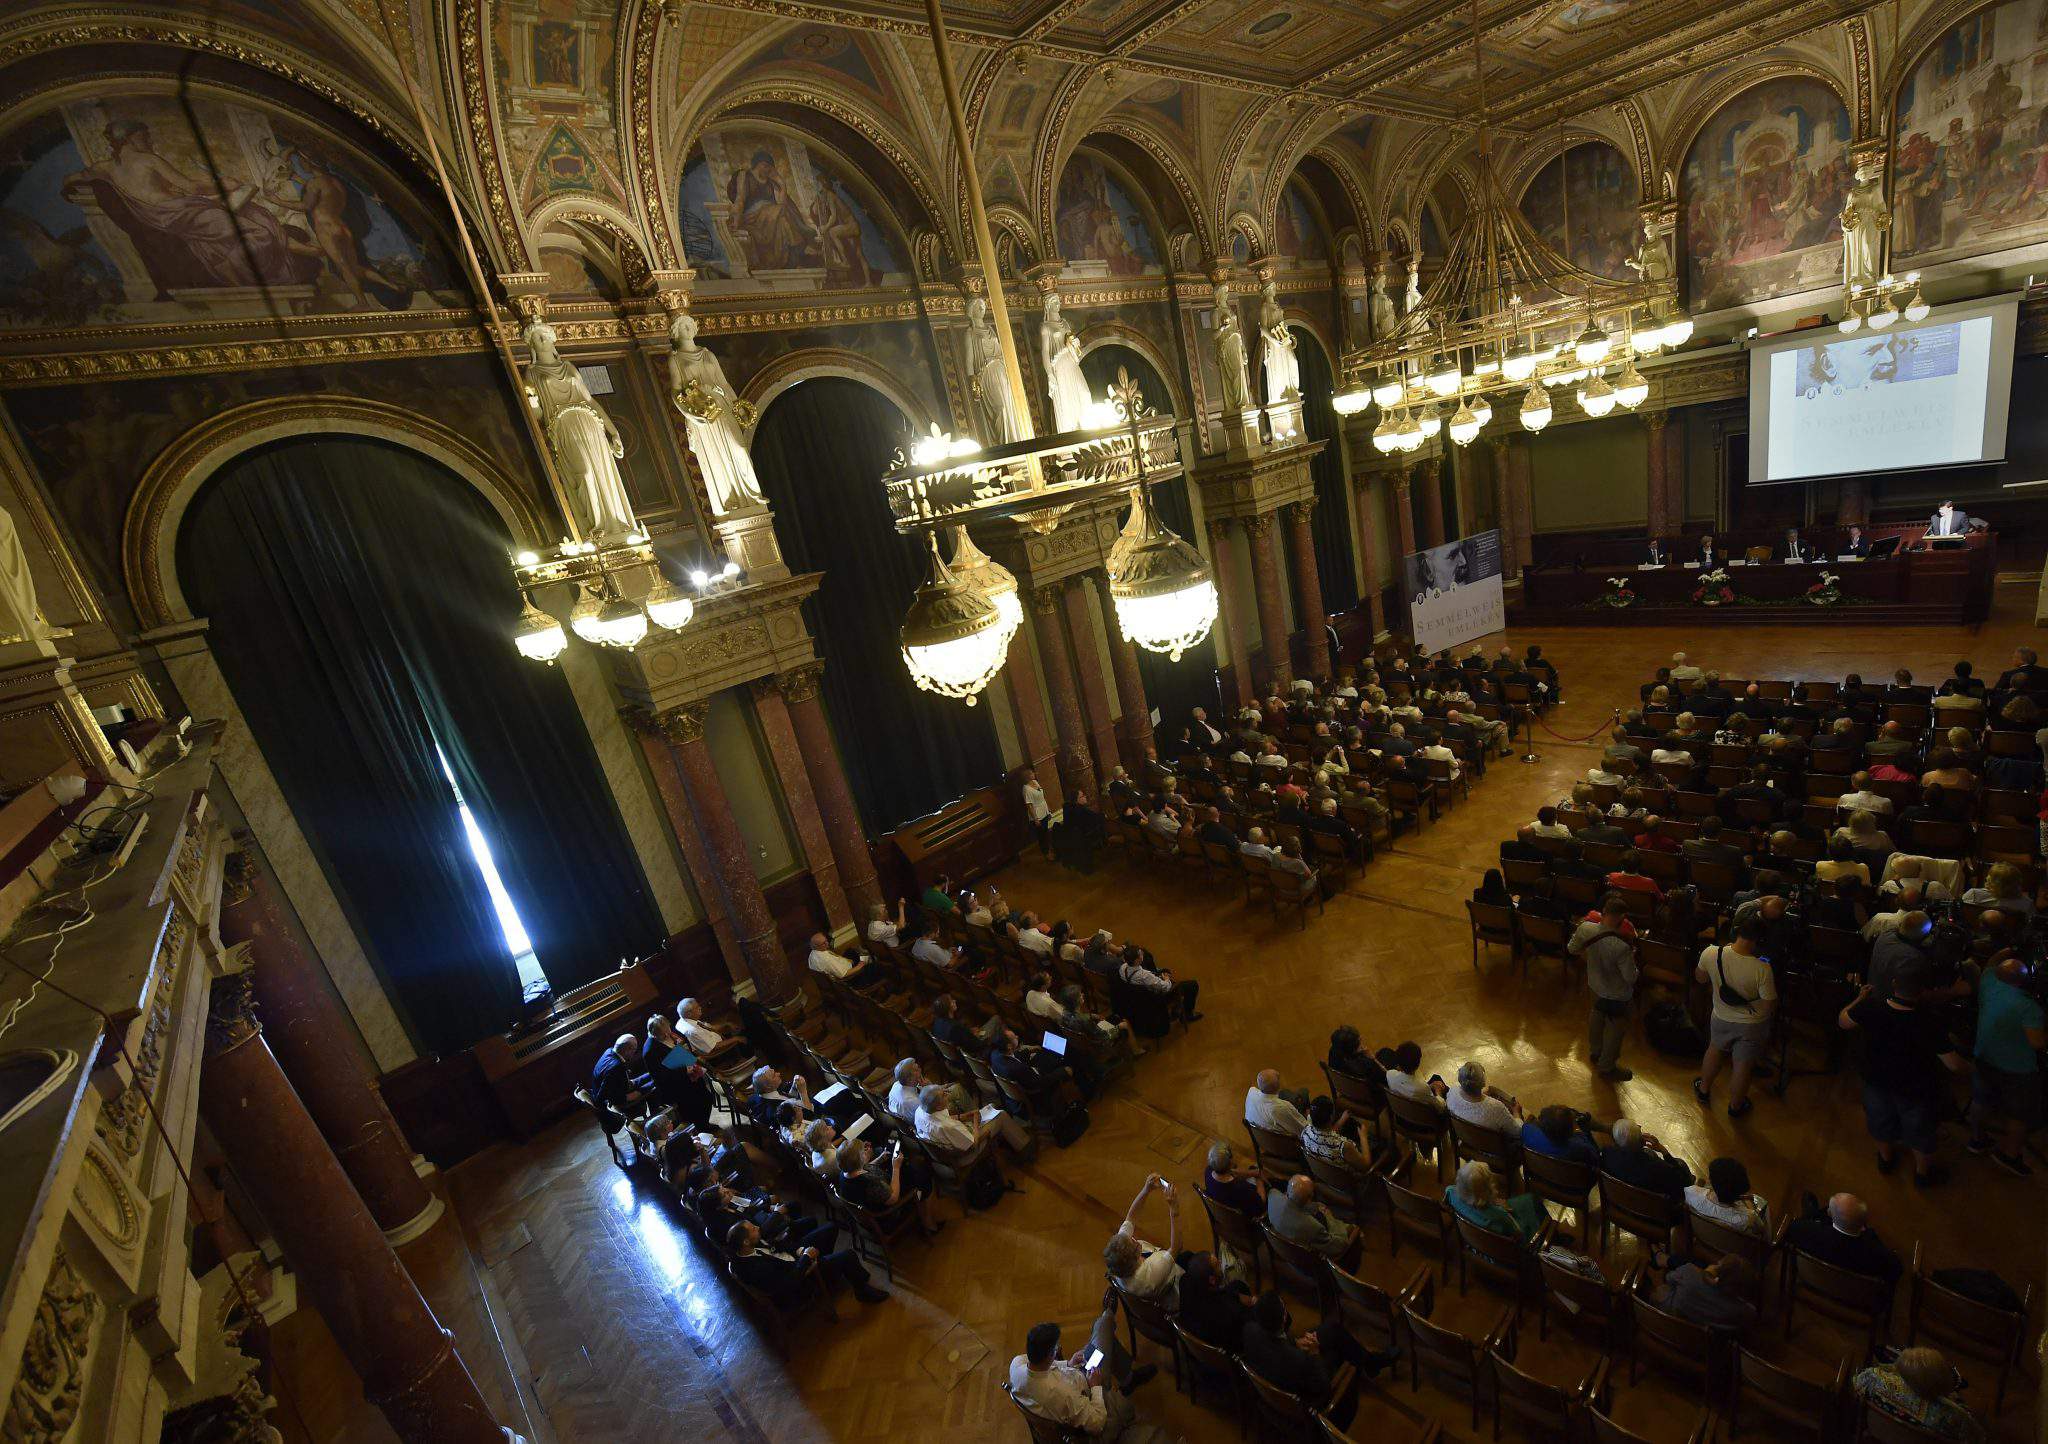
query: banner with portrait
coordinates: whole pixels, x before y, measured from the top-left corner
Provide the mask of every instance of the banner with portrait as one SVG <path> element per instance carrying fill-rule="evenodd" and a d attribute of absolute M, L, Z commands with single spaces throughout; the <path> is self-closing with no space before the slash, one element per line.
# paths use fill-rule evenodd
<path fill-rule="evenodd" d="M 1404 595 L 1408 601 L 1410 627 L 1417 644 L 1432 654 L 1505 629 L 1501 534 L 1496 529 L 1407 555 L 1403 562 Z"/>

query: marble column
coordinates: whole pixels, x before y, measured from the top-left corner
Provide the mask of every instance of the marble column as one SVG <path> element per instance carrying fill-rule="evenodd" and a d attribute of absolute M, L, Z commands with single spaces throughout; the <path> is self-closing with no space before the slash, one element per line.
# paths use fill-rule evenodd
<path fill-rule="evenodd" d="M 1025 765 L 1033 768 L 1052 808 L 1064 806 L 1062 782 L 1055 764 L 1055 743 L 1049 726 L 1044 696 L 1032 658 L 1033 639 L 1022 631 L 1013 639 L 1007 663 L 999 674 L 1012 714 Z"/>
<path fill-rule="evenodd" d="M 1063 607 L 1067 633 L 1097 777 L 1107 779 L 1118 761 L 1117 733 L 1095 631 L 1088 586 L 1084 578 L 1075 575 L 1063 583 Z"/>
<path fill-rule="evenodd" d="M 1244 588 L 1229 540 L 1229 519 L 1214 519 L 1207 524 L 1211 560 L 1219 595 L 1219 615 L 1231 664 L 1231 682 L 1224 702 L 1233 710 L 1240 709 L 1254 699 L 1248 645 L 1249 625 L 1244 616 Z"/>
<path fill-rule="evenodd" d="M 781 674 L 779 691 L 791 723 L 832 855 L 836 860 L 839 883 L 859 925 L 872 905 L 884 901 L 871 853 L 820 698 L 820 681 L 824 663 L 815 662 Z"/>
<path fill-rule="evenodd" d="M 505 1444 L 513 1437 L 495 1420 L 455 1348 L 453 1336 L 441 1326 L 277 1063 L 255 1018 L 254 981 L 243 974 L 222 978 L 213 985 L 200 1080 L 200 1110 L 339 1346 L 399 1439 L 409 1444 Z"/>
<path fill-rule="evenodd" d="M 720 892 L 715 884 L 707 853 L 666 738 L 652 716 L 640 713 L 636 718 L 636 733 L 663 807 L 667 822 L 683 853 L 686 868 L 705 919 L 713 931 L 730 979 L 736 983 L 747 977 L 746 961 Z"/>
<path fill-rule="evenodd" d="M 1520 580 L 1520 565 L 1518 561 L 1518 522 L 1510 489 L 1510 476 L 1512 437 L 1507 434 L 1489 438 L 1489 460 L 1494 499 L 1494 510 L 1500 532 L 1504 577 L 1504 586 L 1518 584 Z"/>
<path fill-rule="evenodd" d="M 1056 764 L 1066 798 L 1070 800 L 1078 794 L 1096 795 L 1098 790 L 1091 768 L 1087 735 L 1075 686 L 1075 669 L 1062 622 L 1064 584 L 1053 583 L 1035 588 L 1031 599 L 1034 631 L 1039 647 L 1047 693 L 1057 738 Z"/>
<path fill-rule="evenodd" d="M 1270 511 L 1245 518 L 1243 522 L 1250 545 L 1253 588 L 1263 651 L 1269 675 L 1269 687 L 1285 691 L 1292 679 L 1291 653 L 1278 555 L 1273 539 L 1274 517 Z"/>
<path fill-rule="evenodd" d="M 756 714 L 789 815 L 834 941 L 852 935 L 856 922 L 843 887 L 838 859 L 830 840 L 805 751 L 799 739 L 778 677 L 755 678 L 750 687 Z"/>
<path fill-rule="evenodd" d="M 1284 508 L 1289 561 L 1295 589 L 1296 611 L 1304 631 L 1307 672 L 1317 680 L 1327 680 L 1331 674 L 1331 660 L 1323 601 L 1312 530 L 1313 500 L 1292 503 Z"/>
<path fill-rule="evenodd" d="M 1394 475 L 1394 506 L 1399 552 L 1395 560 L 1396 578 L 1398 582 L 1403 559 L 1418 551 L 1414 517 L 1413 494 L 1413 481 L 1411 473 L 1404 469 Z"/>
<path fill-rule="evenodd" d="M 1510 446 L 1510 494 L 1515 510 L 1516 562 L 1517 568 L 1532 565 L 1534 532 L 1533 493 L 1530 438 L 1525 435 L 1512 438 Z"/>
<path fill-rule="evenodd" d="M 1674 534 L 1678 529 L 1674 524 L 1670 509 L 1670 498 L 1667 473 L 1667 457 L 1664 442 L 1668 415 L 1663 409 L 1641 412 L 1646 446 L 1647 509 L 1646 532 L 1652 538 L 1662 538 Z"/>
<path fill-rule="evenodd" d="M 223 943 L 248 945 L 255 999 L 269 1023 L 266 1035 L 276 1060 L 373 1218 L 393 1244 L 402 1244 L 426 1232 L 442 1216 L 444 1202 L 427 1188 L 412 1165 L 410 1151 L 349 1042 L 353 1029 L 328 988 L 321 967 L 303 948 L 284 911 L 275 884 L 250 852 L 232 852 L 219 923 Z"/>
<path fill-rule="evenodd" d="M 1364 580 L 1364 600 L 1370 628 L 1367 649 L 1385 628 L 1384 602 L 1379 574 L 1379 540 L 1375 523 L 1380 510 L 1373 481 L 1374 473 L 1367 472 L 1353 479 L 1356 504 L 1358 558 Z"/>
<path fill-rule="evenodd" d="M 1140 777 L 1148 748 L 1153 745 L 1153 727 L 1135 644 L 1123 634 L 1117 615 L 1106 569 L 1089 573 L 1102 616 L 1121 715 L 1117 727 L 1121 758 L 1133 777 Z"/>
<path fill-rule="evenodd" d="M 688 703 L 659 714 L 658 720 L 698 834 L 708 878 L 700 878 L 700 892 L 707 883 L 719 893 L 757 998 L 762 1005 L 773 1009 L 789 1001 L 799 989 L 744 841 L 704 736 L 709 699 Z"/>
<path fill-rule="evenodd" d="M 1416 464 L 1416 485 L 1420 489 L 1423 506 L 1424 545 L 1431 548 L 1440 546 L 1446 541 L 1441 482 L 1442 462 L 1441 457 L 1426 457 Z"/>

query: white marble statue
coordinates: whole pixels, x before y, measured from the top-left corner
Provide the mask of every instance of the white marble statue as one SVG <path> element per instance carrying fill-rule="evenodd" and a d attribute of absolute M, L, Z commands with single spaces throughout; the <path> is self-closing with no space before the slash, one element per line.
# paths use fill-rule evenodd
<path fill-rule="evenodd" d="M 1296 350 L 1297 343 L 1289 330 L 1283 309 L 1278 301 L 1276 282 L 1268 278 L 1263 284 L 1260 317 L 1261 342 L 1267 404 L 1278 405 L 1299 401 L 1299 366 Z"/>
<path fill-rule="evenodd" d="M 0 644 L 40 640 L 51 630 L 40 614 L 27 556 L 12 518 L 4 508 L 0 508 Z"/>
<path fill-rule="evenodd" d="M 984 428 L 981 438 L 986 445 L 997 445 L 1026 439 L 1031 427 L 1019 417 L 1014 393 L 1010 384 L 996 327 L 986 299 L 976 295 L 967 302 L 968 327 L 966 341 L 969 376 Z"/>
<path fill-rule="evenodd" d="M 1840 215 L 1844 254 L 1844 287 L 1874 287 L 1883 275 L 1884 234 L 1890 228 L 1892 217 L 1883 195 L 1883 164 L 1874 160 L 1858 167 Z"/>
<path fill-rule="evenodd" d="M 1395 304 L 1387 290 L 1387 274 L 1385 265 L 1383 261 L 1375 267 L 1371 282 L 1368 303 L 1371 325 L 1371 336 L 1374 341 L 1383 341 L 1392 337 L 1398 328 L 1399 319 Z"/>
<path fill-rule="evenodd" d="M 537 319 L 523 333 L 534 357 L 525 374 L 528 397 L 541 415 L 542 427 L 562 481 L 580 539 L 621 539 L 639 529 L 617 463 L 624 451 L 622 438 L 606 413 L 593 398 L 575 366 L 558 354 L 554 329 Z"/>
<path fill-rule="evenodd" d="M 1420 256 L 1411 256 L 1408 261 L 1406 287 L 1403 306 L 1404 316 L 1414 316 L 1423 310 L 1423 298 L 1419 280 L 1420 272 Z"/>
<path fill-rule="evenodd" d="M 1628 267 L 1636 272 L 1641 282 L 1660 283 L 1671 279 L 1674 269 L 1668 241 L 1669 229 L 1654 226 L 1650 221 L 1644 221 L 1641 241 L 1636 255 L 1624 262 Z"/>
<path fill-rule="evenodd" d="M 1240 415 L 1252 407 L 1247 368 L 1246 347 L 1228 285 L 1217 285 L 1214 294 L 1214 328 L 1213 345 L 1219 373 L 1222 408 L 1227 415 Z"/>
<path fill-rule="evenodd" d="M 670 328 L 669 380 L 674 403 L 685 417 L 691 451 L 697 460 L 715 516 L 766 504 L 743 436 L 743 429 L 752 421 L 753 407 L 734 393 L 715 354 L 695 343 L 699 323 L 688 311 L 677 312 Z"/>
<path fill-rule="evenodd" d="M 1041 358 L 1045 368 L 1055 433 L 1082 429 L 1090 400 L 1088 386 L 1080 364 L 1080 342 L 1063 317 L 1058 293 L 1049 291 L 1045 297 L 1041 329 Z"/>

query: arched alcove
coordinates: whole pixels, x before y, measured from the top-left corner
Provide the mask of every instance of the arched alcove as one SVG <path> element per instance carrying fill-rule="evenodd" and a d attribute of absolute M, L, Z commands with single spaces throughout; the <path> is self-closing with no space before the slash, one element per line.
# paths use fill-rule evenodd
<path fill-rule="evenodd" d="M 508 1026 L 520 1012 L 519 976 L 485 881 L 473 861 L 453 789 L 470 805 L 550 985 L 561 992 L 661 945 L 664 931 L 568 686 L 559 672 L 521 659 L 509 639 L 521 602 L 506 565 L 509 538 L 503 519 L 476 488 L 420 451 L 356 436 L 308 433 L 239 454 L 215 471 L 186 506 L 175 541 L 175 569 L 184 598 L 210 622 L 209 646 L 265 761 L 390 997 L 423 1051 L 454 1051 Z"/>
<path fill-rule="evenodd" d="M 917 689 L 907 671 L 897 643 L 904 612 L 929 571 L 924 545 L 895 531 L 880 480 L 894 452 L 908 442 L 912 425 L 887 397 L 862 381 L 838 375 L 803 379 L 778 394 L 762 412 L 750 448 L 765 494 L 775 510 L 775 529 L 788 565 L 796 572 L 822 571 L 824 579 L 810 606 L 810 625 L 826 664 L 822 688 L 851 790 L 871 835 L 879 835 L 999 778 L 1003 769 L 987 706 L 970 707 Z"/>
<path fill-rule="evenodd" d="M 1334 368 L 1321 340 L 1305 327 L 1291 325 L 1299 368 L 1304 432 L 1309 439 L 1326 443 L 1311 465 L 1317 502 L 1311 517 L 1319 585 L 1325 611 L 1335 614 L 1355 606 L 1359 596 L 1354 558 L 1355 532 L 1351 517 L 1342 440 L 1331 401 L 1334 391 Z M 1303 618 L 1300 625 L 1313 625 L 1311 619 Z"/>

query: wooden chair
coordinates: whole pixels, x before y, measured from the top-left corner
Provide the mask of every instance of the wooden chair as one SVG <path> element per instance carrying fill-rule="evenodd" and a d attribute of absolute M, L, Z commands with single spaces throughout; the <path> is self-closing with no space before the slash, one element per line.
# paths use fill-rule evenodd
<path fill-rule="evenodd" d="M 1497 1346 L 1489 1355 L 1494 1391 L 1494 1439 L 1499 1440 L 1504 1416 L 1510 1414 L 1552 1437 L 1567 1437 L 1574 1431 L 1578 1418 L 1587 1407 L 1608 1403 L 1611 1360 L 1605 1355 L 1599 1356 L 1576 1385 L 1568 1387 L 1552 1384 L 1520 1370 L 1510 1360 L 1509 1354 Z"/>
<path fill-rule="evenodd" d="M 1327 1271 L 1333 1290 L 1332 1308 L 1337 1320 L 1353 1338 L 1369 1348 L 1384 1350 L 1397 1346 L 1401 1338 L 1401 1307 L 1412 1304 L 1426 1315 L 1433 1311 L 1435 1282 L 1427 1265 L 1419 1267 L 1397 1292 L 1391 1294 L 1377 1285 L 1353 1275 L 1332 1263 Z"/>
<path fill-rule="evenodd" d="M 1441 1197 L 1433 1197 L 1413 1191 L 1383 1176 L 1383 1186 L 1388 1208 L 1390 1252 L 1397 1257 L 1403 1233 L 1436 1247 L 1443 1262 L 1444 1279 L 1448 1281 L 1454 1251 L 1450 1209 Z"/>
<path fill-rule="evenodd" d="M 1537 1198 L 1574 1210 L 1578 1220 L 1578 1243 L 1581 1251 L 1590 1246 L 1592 1225 L 1591 1195 L 1599 1176 L 1595 1165 L 1556 1158 L 1524 1149 L 1521 1158 L 1526 1186 Z"/>
<path fill-rule="evenodd" d="M 1471 1429 L 1478 1430 L 1483 1387 L 1489 1375 L 1487 1361 L 1494 1349 L 1511 1338 L 1512 1310 L 1504 1307 L 1483 1336 L 1477 1339 L 1434 1324 L 1412 1307 L 1404 1306 L 1403 1315 L 1410 1341 L 1411 1389 L 1419 1393 L 1422 1372 L 1426 1367 L 1434 1373 L 1466 1387 L 1471 1393 Z"/>
<path fill-rule="evenodd" d="M 2031 1317 L 2032 1283 L 2026 1284 L 2021 1295 L 2021 1307 L 2017 1312 L 1976 1301 L 1936 1281 L 1932 1267 L 1924 1259 L 1921 1244 L 1915 1243 L 1910 1280 L 1907 1344 L 1918 1344 L 1922 1333 L 1953 1351 L 1996 1366 L 1998 1373 L 1991 1413 L 1994 1419 L 2001 1410 L 2012 1370 L 2020 1365 L 2032 1332 Z"/>
<path fill-rule="evenodd" d="M 1568 979 L 1573 961 L 1567 949 L 1571 926 L 1567 921 L 1532 915 L 1517 909 L 1517 928 L 1522 944 L 1521 959 L 1525 979 L 1531 956 L 1553 958 L 1561 964 L 1561 979 Z"/>
<path fill-rule="evenodd" d="M 1422 759 L 1422 767 L 1424 774 L 1435 786 L 1436 791 L 1448 799 L 1454 786 L 1461 799 L 1469 799 L 1470 773 L 1458 767 L 1452 761 L 1440 759 Z"/>
<path fill-rule="evenodd" d="M 1387 1111 L 1387 1096 L 1383 1085 L 1376 1079 L 1359 1077 L 1334 1069 L 1326 1061 L 1320 1064 L 1331 1095 L 1342 1111 L 1347 1111 L 1363 1124 L 1374 1125 Z"/>
<path fill-rule="evenodd" d="M 1272 869 L 1271 890 L 1276 921 L 1284 910 L 1291 908 L 1298 910 L 1301 927 L 1305 931 L 1308 905 L 1314 904 L 1320 916 L 1326 907 L 1322 877 L 1317 871 L 1301 876 L 1282 871 L 1276 864 Z"/>
<path fill-rule="evenodd" d="M 773 1326 L 763 1330 L 779 1353 L 787 1355 L 788 1336 L 793 1325 L 814 1311 L 821 1311 L 835 1324 L 840 1318 L 816 1267 L 807 1270 L 799 1287 L 783 1299 L 749 1285 L 738 1274 L 730 1258 L 724 1264 L 726 1275 L 743 1301 L 754 1310 L 766 1316 Z"/>
<path fill-rule="evenodd" d="M 1239 869 L 1246 891 L 1246 905 L 1250 906 L 1262 897 L 1269 906 L 1273 905 L 1275 898 L 1275 872 L 1264 858 L 1240 852 L 1238 856 Z"/>
<path fill-rule="evenodd" d="M 1388 1107 L 1392 1114 L 1396 1135 L 1410 1143 L 1418 1152 L 1427 1150 L 1437 1166 L 1438 1178 L 1442 1177 L 1449 1127 L 1449 1114 L 1436 1103 L 1406 1097 L 1390 1092 L 1386 1095 Z"/>
<path fill-rule="evenodd" d="M 1953 1436 L 1898 1418 L 1869 1403 L 1862 1404 L 1856 1437 L 1858 1444 L 1936 1444 L 1938 1440 L 1953 1444 Z"/>
<path fill-rule="evenodd" d="M 1024 1418 L 1033 1444 L 1087 1444 L 1089 1436 L 1078 1430 L 1068 1428 L 1035 1413 L 1016 1398 L 1008 1381 L 1004 1380 L 1001 1384 L 1003 1391 Z"/>
<path fill-rule="evenodd" d="M 1364 1211 L 1371 1184 L 1371 1175 L 1360 1172 L 1346 1163 L 1327 1160 L 1317 1155 L 1306 1154 L 1304 1160 L 1308 1174 L 1315 1184 L 1317 1197 L 1333 1214 L 1347 1222 L 1357 1223 Z"/>
<path fill-rule="evenodd" d="M 1865 1357 L 1875 1352 L 1888 1333 L 1895 1291 L 1893 1285 L 1881 1279 L 1840 1268 L 1793 1247 L 1786 1252 L 1784 1275 L 1784 1329 L 1788 1340 L 1795 1332 L 1797 1307 L 1803 1303 L 1813 1311 L 1866 1335 Z"/>
<path fill-rule="evenodd" d="M 1252 1270 L 1255 1290 L 1263 1287 L 1263 1269 L 1261 1258 L 1265 1236 L 1261 1221 L 1256 1221 L 1222 1205 L 1204 1193 L 1199 1195 L 1212 1227 L 1212 1239 L 1215 1250 L 1220 1254 L 1227 1244 L 1235 1256 L 1246 1261 Z"/>
<path fill-rule="evenodd" d="M 1411 1435 L 1404 1432 L 1399 1440 L 1383 1429 L 1374 1435 L 1374 1444 L 1442 1444 L 1442 1424 L 1434 1419 L 1423 1419 L 1414 1426 L 1415 1432 Z M 1322 1444 L 1360 1444 L 1319 1412 L 1315 1417 L 1320 1433 L 1310 1439 L 1319 1438 Z"/>
<path fill-rule="evenodd" d="M 1518 893 L 1533 889 L 1547 891 L 1551 879 L 1547 861 L 1535 859 L 1502 857 L 1500 861 L 1504 879 L 1511 890 Z"/>
<path fill-rule="evenodd" d="M 1468 898 L 1466 905 L 1471 928 L 1472 964 L 1476 971 L 1479 946 L 1483 941 L 1490 949 L 1497 944 L 1508 948 L 1511 966 L 1519 954 L 1516 910 L 1512 906 L 1479 902 Z"/>
<path fill-rule="evenodd" d="M 1454 1165 L 1470 1159 L 1485 1162 L 1494 1172 L 1497 1182 L 1504 1193 L 1516 1193 L 1514 1182 L 1522 1161 L 1524 1151 L 1517 1135 L 1483 1127 L 1452 1114 L 1450 1121 Z"/>
<path fill-rule="evenodd" d="M 1324 1311 L 1330 1288 L 1326 1276 L 1326 1257 L 1316 1249 L 1286 1238 L 1261 1219 L 1257 1224 L 1274 1265 L 1276 1283 L 1282 1288 L 1314 1300 L 1319 1312 Z"/>
<path fill-rule="evenodd" d="M 1325 891 L 1338 891 L 1349 878 L 1353 870 L 1353 862 L 1345 847 L 1344 840 L 1335 834 L 1321 831 L 1307 831 L 1306 837 L 1310 859 L 1321 874 Z"/>
<path fill-rule="evenodd" d="M 1583 1411 L 1583 1417 L 1587 1422 L 1591 1444 L 1657 1444 L 1657 1442 L 1614 1423 L 1601 1409 L 1590 1407 Z M 1709 1409 L 1699 1420 L 1687 1439 L 1686 1444 L 1709 1444 L 1717 1424 L 1717 1415 Z"/>
<path fill-rule="evenodd" d="M 1740 1257 L 1750 1266 L 1757 1281 L 1757 1296 L 1751 1299 L 1761 1310 L 1765 1302 L 1764 1283 L 1777 1246 L 1772 1238 L 1739 1229 L 1687 1209 L 1686 1232 L 1690 1256 L 1703 1265 L 1709 1265 L 1728 1255 Z"/>
<path fill-rule="evenodd" d="M 1539 1284 L 1539 1338 L 1547 1339 L 1552 1303 L 1556 1302 L 1562 1322 L 1597 1337 L 1603 1350 L 1618 1347 L 1626 1337 L 1630 1316 L 1629 1297 L 1645 1266 L 1641 1261 L 1629 1268 L 1618 1282 L 1609 1282 L 1604 1275 L 1596 1280 L 1539 1253 L 1537 1263 Z"/>
<path fill-rule="evenodd" d="M 1660 1366 L 1691 1382 L 1704 1398 L 1718 1395 L 1725 1372 L 1725 1345 L 1721 1337 L 1712 1330 L 1669 1313 L 1649 1300 L 1647 1275 L 1639 1274 L 1628 1296 L 1630 1309 L 1629 1350 L 1630 1358 L 1629 1381 L 1633 1387 L 1645 1362 Z"/>
<path fill-rule="evenodd" d="M 835 1183 L 830 1185 L 830 1195 L 835 1211 L 846 1225 L 856 1251 L 862 1258 L 882 1264 L 890 1281 L 894 1282 L 895 1276 L 890 1245 L 917 1226 L 916 1205 L 907 1199 L 894 1207 L 882 1210 L 867 1209 L 847 1198 Z"/>
<path fill-rule="evenodd" d="M 1548 1220 L 1534 1240 L 1525 1241 L 1519 1236 L 1493 1232 L 1458 1215 L 1452 1210 L 1452 1221 L 1460 1246 L 1458 1252 L 1460 1294 L 1466 1293 L 1470 1269 L 1507 1290 L 1517 1318 L 1526 1294 L 1537 1284 L 1536 1254 L 1550 1243 L 1556 1225 Z"/>
<path fill-rule="evenodd" d="M 1115 1286 L 1127 1326 L 1128 1350 L 1135 1359 L 1138 1354 L 1138 1340 L 1144 1338 L 1167 1349 L 1169 1361 L 1178 1389 L 1182 1381 L 1181 1353 L 1178 1334 L 1173 1325 L 1173 1314 L 1160 1301 L 1130 1294 L 1119 1281 Z"/>
<path fill-rule="evenodd" d="M 1821 1441 L 1835 1440 L 1846 1421 L 1849 1373 L 1848 1361 L 1838 1361 L 1832 1381 L 1824 1385 L 1777 1367 L 1745 1347 L 1737 1346 L 1733 1385 L 1729 1401 L 1728 1434 L 1731 1439 L 1740 1435 L 1744 1409 L 1765 1417 L 1772 1440 L 1799 1435 Z"/>
<path fill-rule="evenodd" d="M 1244 1125 L 1251 1141 L 1256 1164 L 1270 1186 L 1284 1186 L 1291 1177 L 1307 1171 L 1305 1158 L 1297 1138 L 1252 1124 L 1248 1120 Z"/>
<path fill-rule="evenodd" d="M 1601 1169 L 1599 1179 L 1602 1200 L 1600 1245 L 1602 1254 L 1606 1252 L 1611 1229 L 1617 1228 L 1633 1234 L 1654 1247 L 1668 1250 L 1689 1216 L 1683 1202 L 1624 1182 Z"/>
<path fill-rule="evenodd" d="M 1192 1401 L 1201 1404 L 1203 1389 L 1215 1390 L 1220 1388 L 1230 1402 L 1232 1412 L 1242 1424 L 1246 1404 L 1235 1351 L 1220 1348 L 1191 1334 L 1175 1319 L 1171 1325 L 1187 1365 L 1182 1380 Z"/>
<path fill-rule="evenodd" d="M 1704 898 L 1725 903 L 1743 886 L 1743 869 L 1738 866 L 1689 858 L 1687 870 L 1690 880 Z"/>
<path fill-rule="evenodd" d="M 571 1091 L 574 1099 L 594 1115 L 607 1142 L 614 1164 L 622 1170 L 630 1172 L 635 1162 L 635 1153 L 629 1149 L 622 1149 L 617 1136 L 625 1128 L 628 1121 L 624 1114 L 606 1104 L 600 1103 L 586 1086 L 579 1085 Z"/>
<path fill-rule="evenodd" d="M 1356 1369 L 1347 1363 L 1334 1373 L 1327 1396 L 1319 1400 L 1310 1400 L 1274 1385 L 1240 1359 L 1239 1372 L 1245 1391 L 1245 1404 L 1252 1417 L 1254 1438 L 1277 1439 L 1286 1444 L 1313 1436 L 1319 1412 L 1334 1407 L 1356 1387 Z"/>

